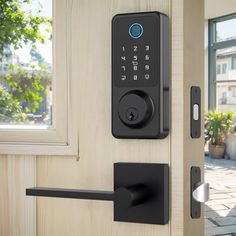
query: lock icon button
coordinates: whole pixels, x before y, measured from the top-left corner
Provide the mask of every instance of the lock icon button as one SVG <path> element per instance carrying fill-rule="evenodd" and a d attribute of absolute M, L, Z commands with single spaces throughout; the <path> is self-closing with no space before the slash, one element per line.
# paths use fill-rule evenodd
<path fill-rule="evenodd" d="M 154 106 L 151 98 L 145 93 L 141 91 L 131 91 L 127 93 L 120 99 L 119 103 L 119 107 L 118 111 L 120 120 L 127 126 L 134 128 L 140 128 L 146 125 L 150 120 L 154 112 Z"/>

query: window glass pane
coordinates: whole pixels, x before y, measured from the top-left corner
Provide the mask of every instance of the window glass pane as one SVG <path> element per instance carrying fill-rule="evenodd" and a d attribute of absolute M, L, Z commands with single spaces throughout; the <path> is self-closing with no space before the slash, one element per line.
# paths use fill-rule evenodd
<path fill-rule="evenodd" d="M 10 1 L 1 1 L 0 4 L 0 78 L 0 125 L 30 125 L 44 127 L 50 127 L 52 124 L 52 0 L 12 0 Z"/>
<path fill-rule="evenodd" d="M 233 19 L 224 21 L 216 23 L 216 42 L 224 41 L 227 40 L 236 39 L 236 18 Z"/>
<path fill-rule="evenodd" d="M 227 64 L 225 63 L 223 64 L 222 65 L 222 74 L 228 73 L 227 72 Z"/>
<path fill-rule="evenodd" d="M 229 47 L 231 48 L 227 48 L 221 49 L 216 51 L 216 80 L 236 80 L 236 64 L 234 68 L 234 63 L 236 63 L 236 59 L 235 61 L 236 55 L 236 47 Z"/>
<path fill-rule="evenodd" d="M 221 74 L 221 65 L 219 64 L 217 64 L 217 74 Z"/>
<path fill-rule="evenodd" d="M 233 56 L 232 59 L 232 70 L 236 70 L 236 56 Z"/>
<path fill-rule="evenodd" d="M 217 83 L 216 90 L 216 109 L 219 111 L 236 111 L 236 82 L 227 82 L 225 83 Z"/>

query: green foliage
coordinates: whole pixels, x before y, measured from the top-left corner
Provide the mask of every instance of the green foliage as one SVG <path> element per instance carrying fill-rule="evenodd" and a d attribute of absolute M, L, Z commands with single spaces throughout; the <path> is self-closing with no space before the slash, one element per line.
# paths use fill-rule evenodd
<path fill-rule="evenodd" d="M 22 9 L 23 4 L 31 4 L 31 0 L 0 0 L 0 33 L 1 31 L 0 38 L 0 61 L 4 54 L 4 49 L 10 45 L 11 45 L 16 49 L 23 47 L 23 43 L 26 44 L 30 43 L 34 48 L 37 41 L 40 41 L 41 43 L 45 43 L 46 37 L 41 32 L 39 27 L 43 24 L 47 24 L 48 26 L 47 32 L 51 32 L 51 25 L 52 23 L 50 19 L 46 17 L 39 16 L 42 10 L 39 6 L 36 16 L 32 14 L 26 14 Z M 51 39 L 51 34 L 49 36 Z"/>
<path fill-rule="evenodd" d="M 0 87 L 0 119 L 1 123 L 18 123 L 26 120 L 26 115 L 22 112 L 20 103 L 19 102 L 17 99 L 13 98 L 12 94 L 11 94 L 5 89 L 1 86 Z"/>
<path fill-rule="evenodd" d="M 51 73 L 46 71 L 50 66 L 44 59 L 40 53 L 35 49 L 38 42 L 45 44 L 47 40 L 52 40 L 52 23 L 51 19 L 42 16 L 42 5 L 38 4 L 38 8 L 34 5 L 33 12 L 30 10 L 30 4 L 34 4 L 32 0 L 0 0 L 0 61 L 5 63 L 4 68 L 8 67 L 7 73 L 0 73 L 0 83 L 4 86 L 0 86 L 0 121 L 8 123 L 26 121 L 27 117 L 24 113 L 36 113 L 46 94 L 51 87 Z M 38 63 L 39 67 L 32 66 L 28 70 L 29 64 L 23 65 L 28 69 L 23 69 L 22 65 L 9 65 L 11 62 L 4 62 L 5 59 L 10 58 L 14 55 L 14 50 L 24 47 L 26 45 L 31 47 L 30 55 L 33 61 Z"/>
<path fill-rule="evenodd" d="M 12 73 L 4 75 L 3 80 L 8 88 L 8 91 L 12 94 L 13 98 L 17 100 L 20 104 L 24 104 L 28 105 L 23 108 L 23 112 L 30 113 L 35 113 L 39 106 L 43 101 L 43 94 L 46 94 L 48 89 L 50 89 L 51 85 L 51 75 L 45 71 L 41 70 L 39 72 L 34 70 L 33 66 L 32 71 L 24 70 L 20 67 L 16 68 L 13 67 Z"/>
<path fill-rule="evenodd" d="M 45 62 L 45 60 L 41 54 L 34 48 L 33 48 L 30 50 L 30 54 L 33 61 L 36 61 L 40 64 L 38 65 L 43 65 Z"/>
<path fill-rule="evenodd" d="M 205 141 L 210 141 L 210 143 L 215 145 L 219 145 L 223 143 L 226 136 L 229 132 L 230 130 L 233 126 L 233 122 L 234 112 L 221 112 L 211 111 L 205 115 Z"/>

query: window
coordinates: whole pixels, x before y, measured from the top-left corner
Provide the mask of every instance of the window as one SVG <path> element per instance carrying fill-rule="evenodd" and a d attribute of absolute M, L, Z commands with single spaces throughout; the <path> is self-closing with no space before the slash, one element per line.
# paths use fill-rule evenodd
<path fill-rule="evenodd" d="M 69 76 L 69 63 L 70 47 L 68 38 L 71 37 L 67 24 L 70 12 L 65 9 L 71 7 L 68 0 L 63 1 L 43 0 L 14 0 L 0 2 L 0 16 L 1 20 L 0 29 L 0 126 L 0 153 L 47 154 L 76 154 L 76 131 L 74 119 L 72 121 L 73 113 L 74 101 L 72 101 L 74 85 L 72 80 Z"/>
<path fill-rule="evenodd" d="M 215 26 L 216 31 L 215 32 L 215 42 L 219 42 L 226 41 L 230 39 L 236 39 L 236 26 L 235 28 L 236 23 L 236 19 L 233 15 L 232 19 L 229 15 L 229 19 L 228 17 L 221 17 L 216 19 Z M 228 27 L 231 26 L 233 27 Z"/>
<path fill-rule="evenodd" d="M 227 16 L 221 17 L 209 20 L 209 87 L 209 100 L 209 109 L 215 109 L 221 111 L 236 111 L 236 74 L 234 70 L 236 69 L 236 14 Z"/>
<path fill-rule="evenodd" d="M 227 64 L 222 64 L 222 74 L 226 74 L 227 72 Z"/>
<path fill-rule="evenodd" d="M 236 97 L 236 86 L 234 87 L 232 87 L 232 96 L 235 97 Z"/>
<path fill-rule="evenodd" d="M 0 40 L 0 119 L 0 125 L 8 126 L 13 125 L 41 126 L 45 128 L 50 128 L 53 126 L 52 111 L 53 107 L 52 100 L 52 92 L 53 94 L 52 82 L 52 0 L 37 0 L 29 1 L 15 0 L 10 2 L 4 1 L 1 4 L 1 13 L 2 17 L 0 29 L 1 33 Z"/>
<path fill-rule="evenodd" d="M 236 70 L 236 56 L 235 56 L 233 57 L 232 58 L 232 70 Z"/>
<path fill-rule="evenodd" d="M 221 74 L 221 65 L 219 64 L 217 64 L 217 74 Z"/>

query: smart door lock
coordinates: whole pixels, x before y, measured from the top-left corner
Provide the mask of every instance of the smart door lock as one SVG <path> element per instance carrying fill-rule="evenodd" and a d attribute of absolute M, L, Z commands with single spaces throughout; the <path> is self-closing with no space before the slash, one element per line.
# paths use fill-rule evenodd
<path fill-rule="evenodd" d="M 148 12 L 146 13 L 120 14 L 114 17 L 112 23 L 112 134 L 117 138 L 165 138 L 169 132 L 169 51 L 168 22 L 168 17 L 162 13 L 156 12 Z"/>

